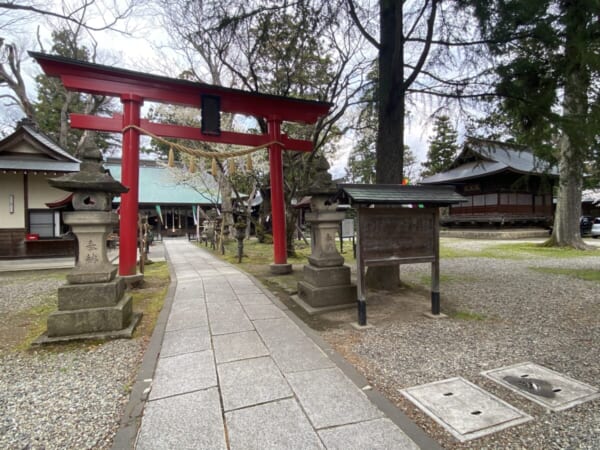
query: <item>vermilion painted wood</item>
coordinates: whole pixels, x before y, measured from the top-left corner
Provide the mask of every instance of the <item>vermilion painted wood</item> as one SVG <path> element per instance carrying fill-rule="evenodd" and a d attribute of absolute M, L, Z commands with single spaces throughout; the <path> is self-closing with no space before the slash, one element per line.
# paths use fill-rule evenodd
<path fill-rule="evenodd" d="M 165 137 L 178 138 L 236 145 L 252 146 L 253 147 L 263 145 L 271 141 L 269 135 L 263 135 L 221 131 L 221 136 L 202 135 L 200 128 L 169 124 L 161 124 L 142 119 L 140 121 L 140 127 L 158 136 Z M 122 125 L 123 121 L 122 115 L 116 113 L 111 117 L 103 117 L 80 114 L 70 114 L 70 124 L 72 128 L 92 130 L 106 132 L 120 132 L 124 129 Z M 312 142 L 308 141 L 288 138 L 287 136 L 281 135 L 280 142 L 284 145 L 285 149 L 307 152 L 312 151 Z"/>
<path fill-rule="evenodd" d="M 139 167 L 139 132 L 134 129 L 123 130 L 129 125 L 139 126 L 158 136 L 249 146 L 259 146 L 275 140 L 284 145 L 274 144 L 269 147 L 274 251 L 274 263 L 286 264 L 285 203 L 284 205 L 282 150 L 312 151 L 312 143 L 308 141 L 291 139 L 281 134 L 281 122 L 286 121 L 313 124 L 329 112 L 331 104 L 255 93 L 158 76 L 39 53 L 29 52 L 30 56 L 36 59 L 47 75 L 60 77 L 65 87 L 70 90 L 116 97 L 120 98 L 124 106 L 124 114 L 111 117 L 98 117 L 76 114 L 71 115 L 71 126 L 75 128 L 111 132 L 123 132 L 122 183 L 131 189 L 121 197 L 121 242 L 119 270 L 121 275 L 136 274 L 136 258 Z M 203 135 L 199 129 L 184 126 L 154 123 L 140 118 L 140 108 L 145 100 L 200 108 L 201 95 L 215 95 L 220 97 L 221 111 L 259 117 L 268 120 L 269 134 L 257 135 L 222 131 L 220 136 Z"/>
<path fill-rule="evenodd" d="M 122 168 L 121 183 L 129 188 L 128 194 L 121 196 L 120 216 L 119 263 L 119 274 L 123 276 L 136 275 L 138 223 L 139 179 L 139 131 L 131 128 L 123 132 L 122 153 Z M 142 100 L 139 96 L 127 95 L 121 99 L 124 111 L 122 127 L 129 125 L 140 126 L 140 112 Z"/>
<path fill-rule="evenodd" d="M 270 177 L 271 189 L 272 217 L 272 226 L 273 236 L 277 235 L 279 238 L 274 244 L 274 264 L 286 264 L 287 260 L 287 239 L 285 229 L 285 204 L 283 190 L 280 186 L 283 187 L 283 174 L 282 149 L 280 145 L 276 144 L 271 144 L 269 148 Z M 269 120 L 268 127 L 269 136 L 273 142 L 280 140 L 280 122 L 276 120 Z"/>
<path fill-rule="evenodd" d="M 158 76 L 107 66 L 79 61 L 30 51 L 30 55 L 36 59 L 47 75 L 60 77 L 67 89 L 96 94 L 119 97 L 126 94 L 138 95 L 146 101 L 150 101 L 199 107 L 201 94 L 220 96 L 221 111 L 263 117 L 278 117 L 282 121 L 314 123 L 329 112 L 331 104 L 324 102 L 318 102 L 271 95 L 252 93 L 241 90 Z"/>

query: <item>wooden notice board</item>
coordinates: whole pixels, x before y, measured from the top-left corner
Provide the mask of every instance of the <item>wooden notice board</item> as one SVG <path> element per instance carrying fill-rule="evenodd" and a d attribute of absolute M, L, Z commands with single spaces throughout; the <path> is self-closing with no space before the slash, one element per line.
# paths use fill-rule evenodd
<path fill-rule="evenodd" d="M 439 315 L 440 311 L 439 296 L 439 211 L 438 207 L 428 208 L 393 206 L 359 205 L 358 211 L 357 287 L 359 306 L 359 325 L 366 325 L 366 296 L 365 275 L 366 267 L 398 264 L 431 263 L 431 283 L 432 315 Z"/>

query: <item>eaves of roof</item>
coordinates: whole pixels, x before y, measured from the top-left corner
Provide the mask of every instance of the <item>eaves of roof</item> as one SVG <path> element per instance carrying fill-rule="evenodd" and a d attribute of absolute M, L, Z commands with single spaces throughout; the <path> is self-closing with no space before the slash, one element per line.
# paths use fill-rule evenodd
<path fill-rule="evenodd" d="M 51 160 L 27 160 L 5 159 L 0 159 L 0 170 L 23 171 L 57 172 L 77 172 L 80 168 L 79 162 L 70 162 Z"/>
<path fill-rule="evenodd" d="M 456 192 L 454 186 L 432 186 L 385 184 L 338 184 L 339 190 L 338 197 L 350 200 L 351 204 L 382 204 L 395 205 L 422 204 L 434 206 L 438 206 L 454 204 L 466 201 L 464 197 Z"/>

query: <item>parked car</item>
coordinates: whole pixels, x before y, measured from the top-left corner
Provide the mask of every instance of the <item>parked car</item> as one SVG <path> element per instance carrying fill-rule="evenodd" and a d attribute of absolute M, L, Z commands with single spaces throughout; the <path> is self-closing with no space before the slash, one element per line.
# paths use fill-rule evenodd
<path fill-rule="evenodd" d="M 600 217 L 596 217 L 593 222 L 592 227 L 590 231 L 592 237 L 594 238 L 598 238 L 600 235 Z"/>
<path fill-rule="evenodd" d="M 581 236 L 587 235 L 591 233 L 592 226 L 595 219 L 591 216 L 581 216 L 580 219 L 580 230 Z"/>

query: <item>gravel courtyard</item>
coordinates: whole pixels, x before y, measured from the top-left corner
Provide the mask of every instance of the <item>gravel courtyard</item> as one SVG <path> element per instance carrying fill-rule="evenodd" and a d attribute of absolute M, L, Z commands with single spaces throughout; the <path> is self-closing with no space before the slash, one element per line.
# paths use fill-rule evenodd
<path fill-rule="evenodd" d="M 600 399 L 559 412 L 551 413 L 481 376 L 481 371 L 528 361 L 536 363 L 596 387 L 600 386 L 600 284 L 596 281 L 584 281 L 571 274 L 548 273 L 547 269 L 589 269 L 600 271 L 600 250 L 587 256 L 565 258 L 515 257 L 494 254 L 488 248 L 500 242 L 442 239 L 450 255 L 441 261 L 441 288 L 442 310 L 450 316 L 440 320 L 427 319 L 423 314 L 429 307 L 429 265 L 401 266 L 402 280 L 410 286 L 397 294 L 382 292 L 369 293 L 368 318 L 374 328 L 358 332 L 348 325 L 357 318 L 355 310 L 327 314 L 320 318 L 320 334 L 364 374 L 372 385 L 382 392 L 446 449 L 600 449 Z M 0 273 L 0 449 L 110 449 L 123 406 L 127 402 L 130 384 L 144 351 L 144 343 L 139 340 L 120 340 L 107 343 L 54 349 L 14 350 L 14 345 L 23 337 L 28 325 L 21 311 L 49 306 L 51 295 L 64 280 L 64 273 L 51 276 L 40 271 L 17 274 Z M 400 394 L 400 389 L 458 376 L 465 378 L 532 416 L 533 421 L 463 444 L 418 410 Z"/>
<path fill-rule="evenodd" d="M 431 320 L 422 315 L 429 309 L 428 290 L 430 265 L 401 266 L 401 279 L 412 286 L 399 295 L 379 292 L 368 295 L 369 322 L 376 327 L 365 331 L 356 331 L 346 325 L 321 331 L 323 337 L 359 369 L 367 379 L 444 447 L 450 449 L 600 449 L 600 398 L 560 412 L 550 412 L 483 377 L 480 372 L 524 362 L 533 362 L 598 388 L 600 384 L 600 284 L 596 281 L 584 281 L 571 275 L 549 273 L 543 269 L 585 269 L 600 270 L 600 255 L 566 258 L 454 257 L 441 260 L 441 289 L 442 311 L 449 315 L 447 319 Z M 467 379 L 534 417 L 531 422 L 462 444 L 415 407 L 399 393 L 401 389 L 458 376 Z M 487 249 L 502 242 L 444 239 L 444 246 L 487 256 Z M 338 323 L 356 319 L 353 311 L 324 317 Z"/>

